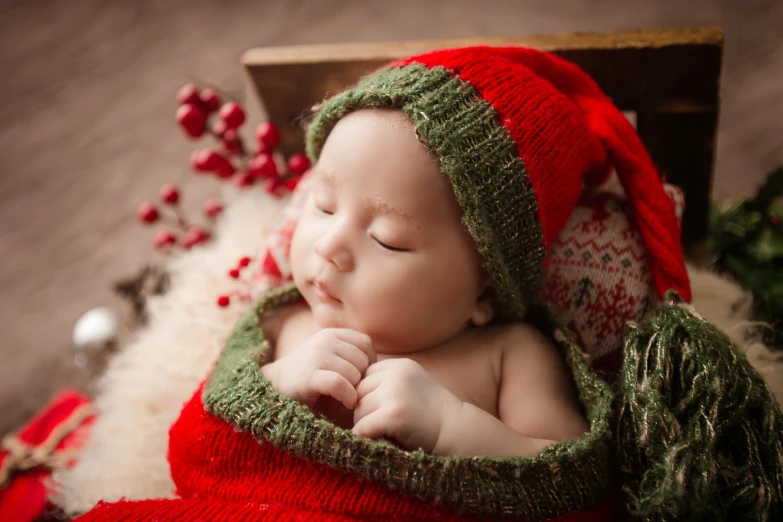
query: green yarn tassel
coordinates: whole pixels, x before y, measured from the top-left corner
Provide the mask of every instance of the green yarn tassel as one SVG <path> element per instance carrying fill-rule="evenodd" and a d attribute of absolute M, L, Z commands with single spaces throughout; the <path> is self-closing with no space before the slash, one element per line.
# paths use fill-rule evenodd
<path fill-rule="evenodd" d="M 646 317 L 641 324 L 631 326 L 626 333 L 623 368 L 618 385 L 619 408 L 617 437 L 629 513 L 646 520 L 693 520 L 766 521 L 783 520 L 783 417 L 779 406 L 759 374 L 723 333 L 700 317 L 674 292 L 668 292 L 661 306 Z"/>

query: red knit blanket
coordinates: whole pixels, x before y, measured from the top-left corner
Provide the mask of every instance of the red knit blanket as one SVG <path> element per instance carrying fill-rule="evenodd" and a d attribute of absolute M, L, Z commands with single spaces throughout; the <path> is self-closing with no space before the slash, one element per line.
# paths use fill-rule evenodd
<path fill-rule="evenodd" d="M 479 519 L 462 516 L 402 495 L 379 484 L 360 480 L 342 471 L 289 454 L 268 443 L 259 442 L 249 433 L 236 431 L 234 427 L 205 411 L 200 388 L 186 405 L 170 433 L 169 460 L 179 499 L 167 499 L 100 503 L 93 510 L 78 518 L 80 522 L 101 521 L 135 521 L 230 520 L 289 521 L 293 520 L 354 521 L 466 521 Z M 549 520 L 563 522 L 611 520 L 616 507 L 616 498 L 609 498 L 601 504 Z"/>
<path fill-rule="evenodd" d="M 103 502 L 77 520 L 84 522 L 93 521 L 146 520 L 168 521 L 197 520 L 289 521 L 293 520 L 352 521 L 459 521 L 476 520 L 398 493 L 381 484 L 361 480 L 343 471 L 289 454 L 269 443 L 257 440 L 251 433 L 236 430 L 233 426 L 205 411 L 199 389 L 185 406 L 179 419 L 170 430 L 169 462 L 180 499 L 164 500 L 125 501 L 111 504 Z M 564 522 L 611 520 L 617 504 L 615 498 L 609 498 L 600 504 L 548 520 Z"/>
<path fill-rule="evenodd" d="M 360 439 L 315 414 L 311 409 L 275 391 L 258 369 L 270 345 L 258 322 L 261 314 L 301 299 L 295 285 L 271 291 L 237 323 L 207 383 L 196 391 L 171 429 L 168 455 L 178 500 L 153 500 L 100 504 L 80 521 L 104 520 L 255 520 L 410 521 L 515 520 L 588 521 L 611 520 L 618 502 L 612 488 L 614 463 L 608 447 L 609 429 L 607 423 L 611 395 L 606 386 L 589 371 L 575 345 L 561 332 L 580 392 L 584 392 L 592 431 L 581 440 L 560 443 L 531 458 L 490 459 L 483 457 L 435 457 L 419 451 L 409 453 L 389 443 Z"/>

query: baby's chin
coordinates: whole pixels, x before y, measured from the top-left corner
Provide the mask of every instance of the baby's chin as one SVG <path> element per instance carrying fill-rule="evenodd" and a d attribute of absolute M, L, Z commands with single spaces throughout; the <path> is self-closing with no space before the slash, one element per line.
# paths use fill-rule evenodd
<path fill-rule="evenodd" d="M 313 315 L 316 324 L 320 329 L 331 328 L 345 328 L 356 329 L 356 325 L 352 324 L 344 306 L 337 306 L 331 303 L 325 303 L 316 296 L 304 296 Z"/>

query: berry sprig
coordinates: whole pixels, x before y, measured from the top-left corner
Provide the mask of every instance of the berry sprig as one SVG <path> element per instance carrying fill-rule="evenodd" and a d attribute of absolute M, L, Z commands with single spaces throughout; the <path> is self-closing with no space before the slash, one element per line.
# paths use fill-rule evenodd
<path fill-rule="evenodd" d="M 208 133 L 219 142 L 219 150 L 208 148 L 195 151 L 191 157 L 191 166 L 196 172 L 213 174 L 220 180 L 232 179 L 237 186 L 245 188 L 260 182 L 266 192 L 278 197 L 295 188 L 300 178 L 311 167 L 307 158 L 304 154 L 295 154 L 283 165 L 278 165 L 275 158 L 280 141 L 279 131 L 273 123 L 261 123 L 256 129 L 255 135 L 257 144 L 255 152 L 251 154 L 238 131 L 246 120 L 245 110 L 238 102 L 230 101 L 222 104 L 219 94 L 214 89 L 205 89 L 200 92 L 195 84 L 187 84 L 177 92 L 177 100 L 180 105 L 175 116 L 186 137 L 197 140 Z"/>
<path fill-rule="evenodd" d="M 181 198 L 179 188 L 170 184 L 164 184 L 159 191 L 159 199 L 162 204 L 161 208 L 150 202 L 144 202 L 137 208 L 137 218 L 143 225 L 151 225 L 160 222 L 174 228 L 182 236 L 178 236 L 171 228 L 160 229 L 155 235 L 153 244 L 157 250 L 168 253 L 177 248 L 188 250 L 196 246 L 207 242 L 211 236 L 210 230 L 204 227 L 191 225 L 179 203 Z M 203 213 L 208 219 L 213 220 L 222 212 L 223 206 L 218 202 L 210 199 L 204 206 Z"/>
<path fill-rule="evenodd" d="M 227 272 L 228 277 L 241 283 L 245 286 L 245 291 L 235 290 L 230 293 L 218 296 L 216 302 L 217 306 L 222 307 L 226 307 L 230 305 L 232 297 L 237 297 L 241 300 L 247 300 L 249 295 L 251 294 L 250 290 L 251 282 L 242 278 L 242 271 L 249 266 L 252 260 L 249 256 L 243 256 L 237 261 L 236 265 Z"/>
<path fill-rule="evenodd" d="M 210 135 L 217 144 L 195 150 L 190 157 L 190 166 L 196 173 L 208 175 L 221 182 L 232 181 L 237 187 L 244 188 L 260 185 L 264 191 L 276 197 L 280 197 L 294 190 L 302 177 L 311 167 L 305 154 L 295 154 L 286 159 L 279 150 L 281 139 L 278 128 L 270 122 L 258 124 L 254 134 L 255 143 L 247 144 L 239 132 L 247 118 L 243 106 L 235 101 L 224 101 L 220 93 L 211 88 L 200 89 L 196 84 L 187 84 L 178 90 L 176 97 L 178 107 L 175 113 L 175 118 L 187 139 L 198 140 Z M 164 225 L 155 232 L 153 243 L 158 251 L 167 254 L 190 249 L 208 242 L 213 235 L 213 224 L 225 207 L 217 199 L 209 199 L 203 204 L 202 213 L 210 225 L 203 226 L 190 222 L 181 205 L 181 190 L 176 185 L 166 184 L 159 189 L 158 202 L 144 202 L 137 208 L 137 219 L 144 225 Z M 252 293 L 252 282 L 242 277 L 242 272 L 251 264 L 251 258 L 243 257 L 227 272 L 229 277 L 244 287 L 219 296 L 216 302 L 218 306 L 227 307 L 235 300 L 247 300 Z"/>

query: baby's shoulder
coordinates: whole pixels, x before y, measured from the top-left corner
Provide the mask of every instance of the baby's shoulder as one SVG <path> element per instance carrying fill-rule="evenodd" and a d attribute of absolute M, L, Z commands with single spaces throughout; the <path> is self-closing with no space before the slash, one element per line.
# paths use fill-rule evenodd
<path fill-rule="evenodd" d="M 530 323 L 517 321 L 505 323 L 493 334 L 496 338 L 496 343 L 502 355 L 503 373 L 513 372 L 518 375 L 522 374 L 543 376 L 547 375 L 553 378 L 569 378 L 569 372 L 562 352 L 558 346 L 536 326 Z"/>
<path fill-rule="evenodd" d="M 501 386 L 498 406 L 499 418 L 520 433 L 531 437 L 557 441 L 581 436 L 587 428 L 571 372 L 559 347 L 531 323 L 516 323 L 508 326 L 504 332 L 501 371 Z"/>
<path fill-rule="evenodd" d="M 550 367 L 560 361 L 559 351 L 544 334 L 531 324 L 519 321 L 492 323 L 488 325 L 470 329 L 459 340 L 448 347 L 449 357 L 462 353 L 471 360 L 490 359 L 498 377 L 503 373 L 505 367 L 509 366 L 530 365 L 530 367 L 545 365 Z"/>
<path fill-rule="evenodd" d="M 493 343 L 504 351 L 524 352 L 531 356 L 542 355 L 556 355 L 559 353 L 556 347 L 549 338 L 545 335 L 533 324 L 521 321 L 510 321 L 501 323 L 494 324 L 490 327 L 483 327 L 484 335 L 492 339 Z"/>

